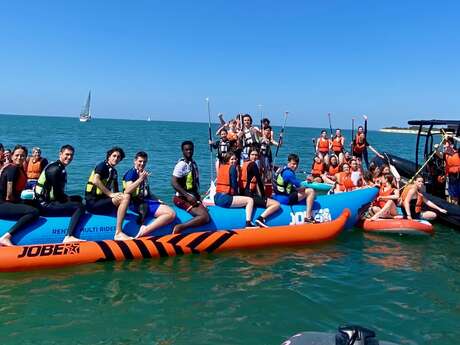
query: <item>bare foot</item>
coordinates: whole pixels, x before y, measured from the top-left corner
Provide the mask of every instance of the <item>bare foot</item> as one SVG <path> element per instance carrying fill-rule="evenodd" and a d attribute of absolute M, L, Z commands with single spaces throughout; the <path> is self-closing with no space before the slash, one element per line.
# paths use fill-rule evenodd
<path fill-rule="evenodd" d="M 81 242 L 86 241 L 73 236 L 65 236 L 62 243 L 78 242 L 83 241 Z"/>
<path fill-rule="evenodd" d="M 11 235 L 9 234 L 10 233 L 6 234 L 0 238 L 0 246 L 7 246 L 9 247 L 14 246 L 10 239 L 11 239 Z"/>
<path fill-rule="evenodd" d="M 135 238 L 139 238 L 144 236 L 144 234 L 146 227 L 147 226 L 143 225 L 142 226 L 141 225 L 138 233 L 135 237 Z"/>
<path fill-rule="evenodd" d="M 118 232 L 120 233 L 116 233 L 114 237 L 114 240 L 123 240 L 121 241 L 129 240 L 133 239 L 133 238 L 129 236 L 122 232 Z"/>
<path fill-rule="evenodd" d="M 172 231 L 172 234 L 178 234 L 180 233 L 185 229 L 182 224 L 179 224 L 175 225 Z"/>

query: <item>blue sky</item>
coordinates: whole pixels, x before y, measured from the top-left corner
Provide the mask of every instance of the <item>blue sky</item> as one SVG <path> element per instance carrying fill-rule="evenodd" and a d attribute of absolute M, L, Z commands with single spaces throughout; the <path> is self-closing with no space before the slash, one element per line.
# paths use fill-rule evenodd
<path fill-rule="evenodd" d="M 460 112 L 460 28 L 459 24 L 460 3 L 452 1 L 435 2 L 413 1 L 195 1 L 0 1 L 0 19 L 2 26 L 0 33 L 0 113 L 77 116 L 90 88 L 93 92 L 93 114 L 97 117 L 144 119 L 149 115 L 158 120 L 207 121 L 205 98 L 210 96 L 212 113 L 223 112 L 229 116 L 239 112 L 257 113 L 257 104 L 264 104 L 263 111 L 277 124 L 281 123 L 283 110 L 290 111 L 290 125 L 321 127 L 327 125 L 327 113 L 331 111 L 334 126 L 347 127 L 352 116 L 368 114 L 371 129 L 389 125 L 404 125 L 408 119 L 431 118 L 458 119 Z"/>

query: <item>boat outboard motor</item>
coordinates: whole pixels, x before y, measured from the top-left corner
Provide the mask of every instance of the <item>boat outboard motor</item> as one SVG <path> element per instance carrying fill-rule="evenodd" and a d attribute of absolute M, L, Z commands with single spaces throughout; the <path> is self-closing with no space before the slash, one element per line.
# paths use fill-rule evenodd
<path fill-rule="evenodd" d="M 348 325 L 339 327 L 337 334 L 320 332 L 305 332 L 296 334 L 281 344 L 284 345 L 398 345 L 396 344 L 384 341 L 379 341 L 376 337 L 375 332 L 369 329 L 355 325 Z"/>
<path fill-rule="evenodd" d="M 375 335 L 375 332 L 369 329 L 360 326 L 354 325 L 346 326 L 339 327 L 338 332 L 335 338 L 335 345 L 380 345 Z"/>

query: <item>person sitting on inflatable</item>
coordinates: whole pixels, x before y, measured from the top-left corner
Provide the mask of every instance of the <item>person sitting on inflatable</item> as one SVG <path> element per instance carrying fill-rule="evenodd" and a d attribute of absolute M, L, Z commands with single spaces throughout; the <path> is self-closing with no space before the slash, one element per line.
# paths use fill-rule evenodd
<path fill-rule="evenodd" d="M 41 149 L 38 147 L 34 147 L 32 150 L 32 156 L 27 158 L 25 165 L 25 169 L 27 176 L 28 180 L 27 184 L 26 189 L 32 189 L 35 185 L 41 173 L 48 164 L 48 159 L 41 157 Z"/>
<path fill-rule="evenodd" d="M 253 146 L 249 151 L 249 160 L 244 161 L 241 169 L 240 184 L 240 192 L 242 195 L 250 197 L 254 199 L 254 204 L 258 207 L 265 208 L 264 212 L 256 219 L 255 223 L 262 227 L 268 227 L 265 222 L 268 217 L 280 209 L 280 203 L 277 201 L 266 196 L 262 177 L 256 161 L 258 160 L 259 154 L 258 150 Z"/>
<path fill-rule="evenodd" d="M 325 183 L 334 184 L 337 178 L 336 179 L 336 175 L 340 170 L 339 160 L 338 157 L 334 154 L 330 156 L 329 164 L 325 172 L 322 176 L 322 179 Z"/>
<path fill-rule="evenodd" d="M 400 198 L 401 209 L 405 219 L 419 219 L 434 220 L 437 216 L 435 212 L 429 210 L 425 211 L 422 210 L 422 206 L 425 204 L 430 207 L 442 213 L 448 213 L 445 209 L 441 208 L 431 201 L 426 198 L 422 193 L 422 189 L 424 185 L 424 179 L 421 175 L 417 175 L 414 180 L 414 184 L 409 184 L 404 188 Z"/>
<path fill-rule="evenodd" d="M 311 174 L 307 179 L 308 181 L 322 183 L 323 181 L 322 177 L 325 172 L 325 164 L 320 155 L 316 155 L 312 164 Z"/>
<path fill-rule="evenodd" d="M 354 185 L 354 189 L 362 187 L 364 184 L 363 176 L 361 168 L 358 162 L 358 160 L 354 159 L 352 159 L 350 163 L 350 167 L 351 179 L 352 180 Z"/>
<path fill-rule="evenodd" d="M 170 207 L 164 204 L 158 199 L 153 196 L 150 190 L 148 179 L 149 174 L 145 169 L 148 159 L 147 152 L 141 151 L 135 154 L 133 165 L 135 165 L 124 174 L 122 181 L 124 193 L 131 195 L 131 203 L 133 210 L 139 214 L 138 220 L 138 224 L 141 225 L 138 233 L 135 238 L 146 236 L 155 230 L 161 227 L 169 224 L 173 222 L 176 216 L 175 211 Z M 154 217 L 153 221 L 148 225 L 144 225 L 145 220 L 150 214 Z"/>
<path fill-rule="evenodd" d="M 245 227 L 255 227 L 251 220 L 252 220 L 252 214 L 254 205 L 254 201 L 252 197 L 238 195 L 239 183 L 239 170 L 238 159 L 235 153 L 230 152 L 223 156 L 223 160 L 219 166 L 216 183 L 216 193 L 214 196 L 214 201 L 215 205 L 225 208 L 238 208 L 245 207 L 246 223 Z"/>
<path fill-rule="evenodd" d="M 73 146 L 69 145 L 65 145 L 61 147 L 58 160 L 48 165 L 41 173 L 34 189 L 35 200 L 38 201 L 41 215 L 53 217 L 66 216 L 71 217 L 66 235 L 62 243 L 80 241 L 82 241 L 74 235 L 85 214 L 85 208 L 80 195 L 73 195 L 70 196 L 65 193 L 65 189 L 67 181 L 67 173 L 66 169 L 73 159 L 75 150 Z"/>
<path fill-rule="evenodd" d="M 183 141 L 181 147 L 183 156 L 175 166 L 172 175 L 171 183 L 176 192 L 173 201 L 176 206 L 184 210 L 193 216 L 193 218 L 182 224 L 176 224 L 173 229 L 173 233 L 180 233 L 188 228 L 200 226 L 208 223 L 210 219 L 207 209 L 202 205 L 201 198 L 199 191 L 199 172 L 197 164 L 193 159 L 194 149 L 194 144 L 190 141 Z"/>
<path fill-rule="evenodd" d="M 388 174 L 381 176 L 380 181 L 381 185 L 376 199 L 372 205 L 370 210 L 373 216 L 369 219 L 373 221 L 381 218 L 395 218 L 399 215 L 396 207 L 396 203 L 399 198 L 399 190 L 393 185 L 394 179 L 392 175 Z"/>
<path fill-rule="evenodd" d="M 115 240 L 126 240 L 132 238 L 123 233 L 122 228 L 123 221 L 130 201 L 130 194 L 119 192 L 118 179 L 117 171 L 115 167 L 125 156 L 124 151 L 119 147 L 114 147 L 107 151 L 105 160 L 97 165 L 90 174 L 88 181 L 86 185 L 85 194 L 86 204 L 88 212 L 96 214 L 110 214 L 116 211 L 117 215 L 116 221 Z"/>
<path fill-rule="evenodd" d="M 327 135 L 327 131 L 323 129 L 321 132 L 320 136 L 316 141 L 316 155 L 319 156 L 320 160 L 324 162 L 326 164 L 328 164 L 329 160 L 329 151 L 331 148 L 331 142 L 328 137 Z"/>
<path fill-rule="evenodd" d="M 290 154 L 287 161 L 287 165 L 280 170 L 276 175 L 274 181 L 274 190 L 275 192 L 274 199 L 283 204 L 290 205 L 294 205 L 305 199 L 306 201 L 306 210 L 304 222 L 309 223 L 314 223 L 316 222 L 312 216 L 312 208 L 315 197 L 315 191 L 310 188 L 301 187 L 301 182 L 296 178 L 295 173 L 299 164 L 299 157 L 295 154 Z"/>
<path fill-rule="evenodd" d="M 12 153 L 12 164 L 5 166 L 0 175 L 0 219 L 16 220 L 16 222 L 4 235 L 0 237 L 0 246 L 13 246 L 11 239 L 13 235 L 39 218 L 39 209 L 26 204 L 21 200 L 20 195 L 22 191 L 25 187 L 27 182 L 27 178 L 23 167 L 27 154 L 27 149 L 21 145 L 16 145 Z"/>
<path fill-rule="evenodd" d="M 351 178 L 351 173 L 349 164 L 345 163 L 341 165 L 341 170 L 340 172 L 336 174 L 336 184 L 334 189 L 334 193 L 339 193 L 351 191 L 356 188 Z"/>

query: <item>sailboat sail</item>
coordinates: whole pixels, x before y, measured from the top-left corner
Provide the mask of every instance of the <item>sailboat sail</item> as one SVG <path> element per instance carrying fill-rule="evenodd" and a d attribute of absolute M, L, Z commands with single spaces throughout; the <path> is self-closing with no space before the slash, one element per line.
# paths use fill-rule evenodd
<path fill-rule="evenodd" d="M 90 108 L 91 96 L 91 90 L 89 93 L 85 104 L 80 115 L 80 121 L 85 122 L 90 120 L 91 118 Z"/>

